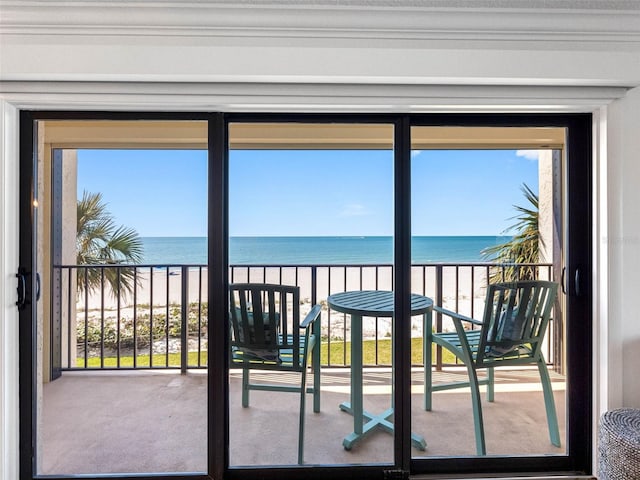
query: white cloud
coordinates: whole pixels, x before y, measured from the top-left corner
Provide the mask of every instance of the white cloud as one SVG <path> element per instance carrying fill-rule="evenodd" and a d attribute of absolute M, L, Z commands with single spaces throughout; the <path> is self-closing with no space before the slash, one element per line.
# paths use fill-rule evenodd
<path fill-rule="evenodd" d="M 412 150 L 411 153 L 411 158 L 415 158 L 416 157 L 422 153 L 422 150 Z"/>
<path fill-rule="evenodd" d="M 539 160 L 540 150 L 516 150 L 516 155 L 520 157 L 523 157 L 530 160 Z"/>
<path fill-rule="evenodd" d="M 345 217 L 363 216 L 368 214 L 366 207 L 360 204 L 346 204 L 339 215 Z"/>

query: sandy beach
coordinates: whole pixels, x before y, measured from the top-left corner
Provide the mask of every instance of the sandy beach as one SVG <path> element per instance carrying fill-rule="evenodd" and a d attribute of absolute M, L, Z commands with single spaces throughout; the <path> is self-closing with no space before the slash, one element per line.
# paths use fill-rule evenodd
<path fill-rule="evenodd" d="M 312 267 L 235 267 L 230 274 L 230 282 L 235 283 L 249 282 L 299 285 L 301 292 L 302 315 L 311 308 L 312 299 L 323 306 L 323 334 L 332 338 L 342 338 L 350 332 L 349 318 L 345 315 L 332 311 L 329 319 L 326 301 L 327 295 L 350 290 L 392 290 L 392 269 L 388 266 L 331 267 L 321 266 L 312 271 Z M 482 311 L 487 282 L 486 267 L 466 267 L 442 266 L 439 270 L 435 266 L 425 267 L 413 267 L 412 272 L 412 292 L 428 296 L 438 303 L 438 279 L 442 282 L 442 305 L 446 308 L 457 310 L 466 315 L 479 315 Z M 183 270 L 171 267 L 167 268 L 141 269 L 137 274 L 138 281 L 135 290 L 135 299 L 138 314 L 152 305 L 160 314 L 167 305 L 178 306 L 182 305 Z M 118 301 L 106 286 L 104 295 L 99 291 L 94 291 L 85 302 L 84 295 L 80 294 L 76 305 L 78 321 L 83 322 L 85 318 L 98 319 L 104 310 L 104 317 L 114 322 L 118 315 Z M 187 271 L 186 297 L 189 303 L 207 302 L 207 269 L 203 267 L 189 267 Z M 391 323 L 389 319 L 370 319 L 364 318 L 363 335 L 366 339 L 375 337 L 382 338 L 389 337 L 391 333 Z M 120 296 L 119 318 L 133 318 L 134 292 Z M 413 320 L 412 336 L 422 336 L 422 319 L 416 316 Z M 316 291 L 315 298 L 313 294 L 314 286 Z"/>

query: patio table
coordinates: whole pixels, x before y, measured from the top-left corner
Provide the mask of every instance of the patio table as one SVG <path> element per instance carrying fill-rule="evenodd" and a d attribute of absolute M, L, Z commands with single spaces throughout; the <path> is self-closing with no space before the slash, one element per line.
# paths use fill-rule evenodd
<path fill-rule="evenodd" d="M 340 404 L 340 409 L 352 415 L 354 420 L 354 431 L 344 438 L 343 445 L 346 450 L 350 450 L 354 445 L 368 434 L 378 427 L 389 433 L 393 433 L 393 423 L 390 419 L 394 412 L 393 405 L 382 413 L 378 415 L 372 414 L 363 409 L 363 381 L 362 317 L 394 317 L 394 296 L 392 291 L 376 291 L 349 291 L 328 296 L 327 301 L 330 308 L 338 312 L 350 315 L 351 319 L 351 385 L 350 402 L 344 402 Z M 424 325 L 431 324 L 433 302 L 430 298 L 412 293 L 411 298 L 411 316 L 424 315 Z M 426 450 L 426 442 L 424 437 L 411 433 L 412 445 L 421 450 Z"/>

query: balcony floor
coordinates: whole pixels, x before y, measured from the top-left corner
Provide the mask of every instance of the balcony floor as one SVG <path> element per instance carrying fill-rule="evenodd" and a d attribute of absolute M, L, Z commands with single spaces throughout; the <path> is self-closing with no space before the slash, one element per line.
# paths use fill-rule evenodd
<path fill-rule="evenodd" d="M 38 472 L 42 474 L 171 472 L 201 472 L 206 470 L 207 375 L 198 370 L 183 376 L 174 371 L 105 371 L 101 372 L 65 372 L 62 377 L 44 386 L 44 399 L 38 422 Z M 240 373 L 232 372 L 230 380 L 230 465 L 269 465 L 296 463 L 298 415 L 298 394 L 251 391 L 251 408 L 243 409 L 240 404 Z M 564 454 L 566 449 L 552 446 L 549 441 L 544 405 L 537 370 L 497 371 L 495 403 L 483 402 L 487 448 L 489 455 L 507 455 Z M 343 449 L 342 440 L 353 428 L 353 418 L 337 408 L 340 403 L 349 400 L 349 369 L 322 369 L 322 412 L 313 414 L 311 398 L 308 394 L 305 442 L 305 462 L 311 464 L 392 463 L 393 448 L 391 435 L 378 430 L 348 452 Z M 422 410 L 422 374 L 418 369 L 413 373 L 412 404 L 412 430 L 424 436 L 428 445 L 425 452 L 412 448 L 413 456 L 470 456 L 475 454 L 472 412 L 469 393 L 465 390 L 453 390 L 434 393 L 432 412 Z M 365 371 L 365 409 L 379 414 L 390 405 L 390 370 L 377 368 Z M 565 379 L 551 372 L 561 437 L 565 439 Z M 466 378 L 464 370 L 457 369 L 434 373 L 434 382 L 446 382 L 456 378 Z M 256 374 L 280 382 L 298 381 L 293 375 L 265 373 Z"/>

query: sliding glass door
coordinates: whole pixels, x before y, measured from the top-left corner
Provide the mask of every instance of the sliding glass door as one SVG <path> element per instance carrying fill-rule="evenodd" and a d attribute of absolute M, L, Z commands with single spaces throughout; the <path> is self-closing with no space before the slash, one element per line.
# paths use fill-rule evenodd
<path fill-rule="evenodd" d="M 392 407 L 393 303 L 393 125 L 355 123 L 246 122 L 236 121 L 229 124 L 229 283 L 238 298 L 231 315 L 232 354 L 229 372 L 229 460 L 230 468 L 283 465 L 394 465 L 394 446 Z M 245 307 L 239 300 L 263 284 L 275 285 L 275 322 L 268 318 L 269 297 L 256 298 L 256 289 Z M 377 317 L 369 311 L 376 305 L 373 296 L 381 290 L 388 298 L 388 308 Z M 389 418 L 376 427 L 372 417 L 386 411 Z M 299 390 L 304 377 L 309 391 L 301 401 Z M 279 296 L 282 285 L 296 294 L 288 298 Z M 291 351 L 297 351 L 308 359 L 294 359 Z M 272 333 L 280 337 L 266 347 Z M 313 322 L 306 328 L 299 328 L 309 318 Z M 264 318 L 256 318 L 259 307 Z M 306 361 L 306 372 L 298 366 Z"/>
<path fill-rule="evenodd" d="M 428 292 L 443 308 L 483 322 L 489 285 L 503 282 L 559 280 L 562 257 L 562 154 L 565 149 L 565 128 L 551 129 L 413 127 L 412 132 L 412 227 L 413 289 Z M 514 352 L 493 350 L 488 358 L 494 365 L 494 386 L 484 383 L 491 374 L 489 368 L 476 368 L 483 396 L 478 410 L 469 387 L 454 389 L 452 383 L 469 383 L 469 372 L 462 359 L 440 344 L 426 345 L 431 352 L 435 370 L 430 374 L 425 410 L 412 416 L 412 422 L 428 421 L 432 430 L 468 430 L 473 434 L 461 439 L 455 435 L 445 436 L 429 450 L 428 455 L 442 457 L 484 455 L 564 455 L 566 451 L 566 377 L 562 374 L 564 338 L 556 332 L 563 321 L 560 297 L 543 338 L 542 355 L 552 373 L 552 386 L 562 440 L 552 444 L 545 429 L 532 427 L 547 423 L 542 387 L 534 361 L 523 363 L 506 368 Z M 415 337 L 424 336 L 421 328 L 431 328 L 437 339 L 459 343 L 453 317 L 437 311 L 431 326 L 415 325 Z M 476 437 L 473 423 L 483 413 L 484 440 Z M 430 148 L 430 139 L 450 136 L 449 144 Z M 553 135 L 555 148 L 531 149 L 533 143 L 549 145 Z M 481 331 L 481 326 L 467 322 L 464 327 Z M 480 137 L 486 144 L 470 144 L 470 139 Z M 419 357 L 421 345 L 417 341 L 413 352 Z M 529 432 L 524 439 L 521 434 L 523 428 Z M 500 139 L 489 144 L 487 138 Z M 495 390 L 492 398 L 486 391 Z M 477 442 L 485 443 L 479 450 Z M 464 143 L 465 149 L 455 148 Z"/>
<path fill-rule="evenodd" d="M 32 258 L 39 298 L 32 302 L 31 322 L 23 324 L 32 328 L 32 344 L 22 348 L 31 350 L 33 473 L 40 476 L 101 475 L 207 471 L 207 346 L 208 342 L 207 253 L 207 123 L 202 121 L 77 120 L 43 119 L 35 122 L 37 142 L 34 146 L 33 217 Z"/>
<path fill-rule="evenodd" d="M 590 449 L 576 434 L 590 415 L 589 403 L 572 394 L 572 382 L 589 379 L 589 342 L 578 352 L 574 346 L 584 340 L 588 292 L 579 276 L 590 260 L 582 245 L 581 229 L 590 223 L 589 210 L 571 203 L 571 195 L 580 183 L 588 181 L 589 158 L 576 144 L 589 141 L 588 122 L 578 125 L 534 122 L 524 118 L 496 119 L 489 123 L 461 122 L 457 125 L 420 125 L 420 118 L 411 129 L 411 181 L 412 247 L 411 290 L 433 298 L 437 307 L 431 319 L 412 319 L 412 425 L 439 434 L 425 452 L 411 450 L 415 472 L 445 471 L 455 465 L 458 470 L 490 471 L 501 462 L 517 472 L 555 465 L 575 465 L 573 455 Z M 581 265 L 572 268 L 570 259 Z"/>
<path fill-rule="evenodd" d="M 216 114 L 23 113 L 21 151 L 21 466 L 24 478 L 77 475 L 163 478 L 406 478 L 410 474 L 589 472 L 591 440 L 590 119 L 588 115 L 294 115 Z M 551 283 L 558 292 L 546 317 L 538 357 L 526 363 L 527 349 L 533 351 L 536 340 L 530 335 L 516 349 L 492 350 L 503 327 L 485 337 L 469 358 L 443 341 L 481 335 L 493 285 L 526 281 Z M 495 316 L 494 325 L 525 314 Z M 466 322 L 460 330 L 450 316 L 463 315 Z M 490 358 L 490 367 L 476 362 L 479 357 Z M 480 380 L 479 395 L 474 392 L 474 375 Z M 450 388 L 458 379 L 472 385 Z M 512 338 L 498 347 L 516 347 Z M 493 397 L 484 380 L 493 380 Z"/>

